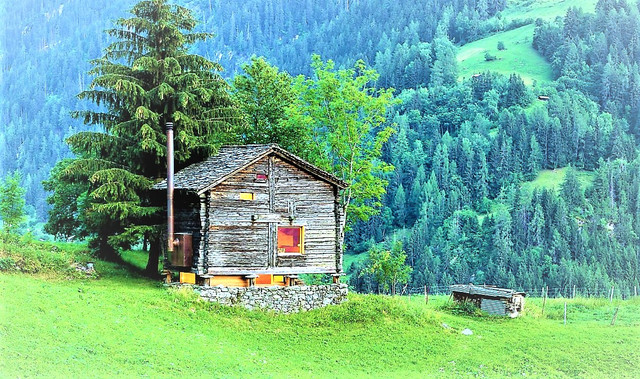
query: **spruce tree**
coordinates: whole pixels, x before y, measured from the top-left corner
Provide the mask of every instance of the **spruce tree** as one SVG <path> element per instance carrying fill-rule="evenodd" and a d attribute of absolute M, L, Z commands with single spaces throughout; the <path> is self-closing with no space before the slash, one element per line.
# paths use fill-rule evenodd
<path fill-rule="evenodd" d="M 149 189 L 156 180 L 163 177 L 166 169 L 166 139 L 164 128 L 165 122 L 173 122 L 176 130 L 175 159 L 177 168 L 202 159 L 212 153 L 216 146 L 233 138 L 237 130 L 238 113 L 228 94 L 228 85 L 219 74 L 221 67 L 215 63 L 188 51 L 190 45 L 213 35 L 193 32 L 196 22 L 190 10 L 180 6 L 167 4 L 167 0 L 149 0 L 140 2 L 131 9 L 132 17 L 117 20 L 113 29 L 107 30 L 107 34 L 116 40 L 105 49 L 104 57 L 92 61 L 94 78 L 88 89 L 79 94 L 80 99 L 89 100 L 100 107 L 74 112 L 72 116 L 82 119 L 86 124 L 102 126 L 99 132 L 79 132 L 66 140 L 77 157 L 53 178 L 55 182 L 50 184 L 54 192 L 63 191 L 66 186 L 79 182 L 88 182 L 87 200 L 79 213 L 90 238 L 92 247 L 105 259 L 117 259 L 117 248 L 127 247 L 145 237 L 150 238 L 152 249 L 147 268 L 151 274 L 156 271 L 162 230 L 158 207 L 154 206 Z M 55 217 L 52 213 L 49 223 L 50 230 L 56 233 Z"/>
<path fill-rule="evenodd" d="M 12 174 L 7 175 L 3 181 L 0 181 L 0 218 L 2 221 L 2 231 L 7 234 L 16 233 L 19 227 L 25 220 L 25 189 L 20 186 L 21 177 L 20 172 L 16 171 Z"/>

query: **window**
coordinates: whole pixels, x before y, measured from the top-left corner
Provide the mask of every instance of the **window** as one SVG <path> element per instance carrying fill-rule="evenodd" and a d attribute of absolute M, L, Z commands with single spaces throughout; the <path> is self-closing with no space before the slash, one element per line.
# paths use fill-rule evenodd
<path fill-rule="evenodd" d="M 254 193 L 247 193 L 244 192 L 240 193 L 240 199 L 243 200 L 254 200 L 255 198 Z"/>
<path fill-rule="evenodd" d="M 303 244 L 304 234 L 303 227 L 288 227 L 278 227 L 277 239 L 278 249 L 278 253 L 294 253 L 303 254 Z"/>

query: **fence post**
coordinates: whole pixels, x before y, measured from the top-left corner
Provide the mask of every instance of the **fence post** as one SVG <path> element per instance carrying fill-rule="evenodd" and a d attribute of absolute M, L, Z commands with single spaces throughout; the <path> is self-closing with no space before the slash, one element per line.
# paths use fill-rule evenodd
<path fill-rule="evenodd" d="M 637 297 L 638 296 L 637 291 L 637 286 L 634 286 L 634 296 Z"/>
<path fill-rule="evenodd" d="M 613 284 L 611 288 L 610 299 L 610 303 L 612 303 L 614 291 L 614 287 Z"/>
<path fill-rule="evenodd" d="M 564 325 L 566 325 L 567 319 L 567 303 L 565 300 L 564 305 Z"/>
<path fill-rule="evenodd" d="M 547 292 L 545 292 L 543 298 L 542 311 L 542 315 L 544 315 L 544 312 L 547 295 Z"/>
<path fill-rule="evenodd" d="M 616 307 L 616 310 L 615 310 L 613 318 L 611 323 L 612 327 L 615 323 L 617 316 L 619 308 L 620 307 Z"/>
<path fill-rule="evenodd" d="M 577 297 L 576 296 L 576 285 L 574 285 L 573 288 L 573 298 Z"/>
<path fill-rule="evenodd" d="M 428 288 L 425 284 L 424 288 L 425 300 L 425 304 L 428 304 L 429 299 L 428 298 Z"/>

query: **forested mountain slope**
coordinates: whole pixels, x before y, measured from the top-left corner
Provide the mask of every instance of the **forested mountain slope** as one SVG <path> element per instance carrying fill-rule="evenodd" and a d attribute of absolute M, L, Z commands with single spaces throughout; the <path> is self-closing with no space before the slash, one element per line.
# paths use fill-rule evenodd
<path fill-rule="evenodd" d="M 347 240 L 347 251 L 355 254 L 396 239 L 402 241 L 413 270 L 411 286 L 442 285 L 471 280 L 523 288 L 610 285 L 628 289 L 639 284 L 640 184 L 637 139 L 640 135 L 640 29 L 639 4 L 634 0 L 605 0 L 585 2 L 585 11 L 572 7 L 584 5 L 577 1 L 532 1 L 440 0 L 423 2 L 370 0 L 302 1 L 242 1 L 185 0 L 177 2 L 194 10 L 202 30 L 216 32 L 216 37 L 196 46 L 196 52 L 221 63 L 230 79 L 254 53 L 293 75 L 309 73 L 312 52 L 347 67 L 360 58 L 379 72 L 379 87 L 394 87 L 401 103 L 389 111 L 396 134 L 385 148 L 384 159 L 395 166 L 380 214 L 368 222 L 355 225 Z M 90 107 L 74 97 L 91 82 L 86 74 L 91 59 L 99 58 L 108 41 L 103 32 L 114 18 L 123 17 L 134 1 L 118 0 L 99 4 L 86 0 L 31 0 L 1 4 L 5 27 L 1 32 L 0 175 L 20 169 L 33 215 L 40 220 L 46 218 L 46 196 L 40 184 L 56 161 L 70 154 L 62 139 L 85 126 L 68 116 L 70 111 Z M 565 169 L 560 191 L 522 189 L 522 182 L 533 180 L 544 170 Z M 376 288 L 375 280 L 357 264 L 350 268 L 353 286 L 363 290 Z M 593 179 L 585 183 L 576 179 L 582 175 Z M 548 101 L 537 100 L 539 95 L 548 96 Z"/>
<path fill-rule="evenodd" d="M 283 0 L 275 1 L 242 1 L 180 0 L 175 2 L 194 10 L 203 30 L 216 33 L 216 37 L 198 46 L 196 52 L 222 64 L 226 71 L 225 75 L 230 78 L 251 55 L 264 55 L 271 62 L 292 74 L 309 73 L 310 54 L 317 53 L 342 65 L 348 65 L 362 58 L 383 73 L 384 85 L 398 88 L 423 82 L 429 63 L 417 47 L 431 40 L 444 13 L 448 20 L 461 12 L 467 21 L 471 18 L 475 26 L 484 25 L 483 34 L 496 27 L 486 20 L 505 7 L 505 1 L 492 2 L 471 0 L 458 1 L 438 0 L 417 4 L 411 1 L 382 2 L 377 0 L 343 0 L 327 2 Z M 69 117 L 70 111 L 89 107 L 87 103 L 80 102 L 74 97 L 91 82 L 87 74 L 90 60 L 98 58 L 109 41 L 103 31 L 111 26 L 111 21 L 125 15 L 135 2 L 131 0 L 115 0 L 104 3 L 85 0 L 26 0 L 3 3 L 3 35 L 0 43 L 2 75 L 0 86 L 0 120 L 4 126 L 0 131 L 0 176 L 19 168 L 23 173 L 23 184 L 27 189 L 27 203 L 35 208 L 31 212 L 40 220 L 45 219 L 47 206 L 40 182 L 45 179 L 56 161 L 70 154 L 62 139 L 85 126 Z M 456 20 L 450 20 L 448 29 L 455 28 Z M 393 55 L 377 57 L 378 52 Z M 412 52 L 404 51 L 411 46 Z"/>

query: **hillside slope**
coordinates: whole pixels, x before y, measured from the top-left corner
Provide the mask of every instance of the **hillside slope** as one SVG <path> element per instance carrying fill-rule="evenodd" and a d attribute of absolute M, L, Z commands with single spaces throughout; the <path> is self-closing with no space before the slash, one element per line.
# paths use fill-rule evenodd
<path fill-rule="evenodd" d="M 535 82 L 541 83 L 553 80 L 551 65 L 532 47 L 534 23 L 516 29 L 497 33 L 482 39 L 463 45 L 459 50 L 457 57 L 459 64 L 459 79 L 467 78 L 479 72 L 490 71 L 508 75 L 512 73 L 520 74 L 526 84 L 531 85 Z M 586 12 L 593 13 L 597 0 L 582 1 L 578 0 L 546 0 L 540 1 L 512 0 L 502 13 L 505 23 L 511 20 L 541 19 L 548 20 L 563 16 L 570 7 L 580 7 Z M 485 60 L 485 53 L 495 56 L 496 60 L 490 61 Z M 497 47 L 499 42 L 504 43 L 505 49 L 499 51 Z"/>

